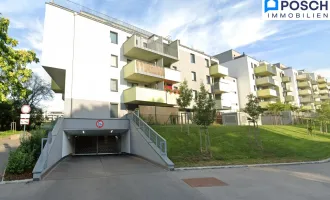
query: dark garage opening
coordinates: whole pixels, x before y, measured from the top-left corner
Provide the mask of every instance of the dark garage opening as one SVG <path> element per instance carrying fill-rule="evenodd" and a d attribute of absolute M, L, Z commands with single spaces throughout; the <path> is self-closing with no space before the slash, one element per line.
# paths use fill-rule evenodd
<path fill-rule="evenodd" d="M 120 136 L 114 136 L 107 135 L 103 136 L 75 136 L 74 139 L 74 145 L 75 155 L 97 154 L 117 154 L 121 152 L 121 148 L 120 144 L 121 144 L 120 140 Z"/>

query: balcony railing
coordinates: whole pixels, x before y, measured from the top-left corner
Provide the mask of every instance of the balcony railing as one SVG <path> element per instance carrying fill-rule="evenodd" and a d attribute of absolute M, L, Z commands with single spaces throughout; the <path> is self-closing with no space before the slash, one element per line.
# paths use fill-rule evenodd
<path fill-rule="evenodd" d="M 310 75 L 308 74 L 302 74 L 298 75 L 296 79 L 299 81 L 308 80 L 310 80 Z"/>
<path fill-rule="evenodd" d="M 179 71 L 164 67 L 166 68 L 164 68 L 165 72 L 165 78 L 163 78 L 167 81 L 165 82 L 176 83 L 182 82 L 181 81 L 181 72 Z"/>
<path fill-rule="evenodd" d="M 226 100 L 215 100 L 215 108 L 218 110 L 230 110 L 231 108 L 231 102 Z"/>
<path fill-rule="evenodd" d="M 328 87 L 327 83 L 321 83 L 323 84 L 319 84 L 318 87 L 321 89 L 329 89 L 329 85 Z"/>
<path fill-rule="evenodd" d="M 319 84 L 322 83 L 327 83 L 327 79 L 325 78 L 318 78 L 317 81 Z"/>
<path fill-rule="evenodd" d="M 258 90 L 257 93 L 258 97 L 265 98 L 272 98 L 277 97 L 277 93 L 276 90 L 272 89 L 264 89 L 262 90 Z"/>
<path fill-rule="evenodd" d="M 329 90 L 323 89 L 324 90 L 320 90 L 319 93 L 322 94 L 329 94 Z"/>
<path fill-rule="evenodd" d="M 291 82 L 291 77 L 287 76 L 283 76 L 282 78 L 282 82 L 286 83 Z"/>
<path fill-rule="evenodd" d="M 299 95 L 301 96 L 305 96 L 313 94 L 311 93 L 313 92 L 309 89 L 304 89 L 306 90 L 299 90 Z"/>
<path fill-rule="evenodd" d="M 212 88 L 212 93 L 217 94 L 226 93 L 230 92 L 230 85 L 228 83 L 224 82 L 216 82 L 212 85 L 211 90 Z"/>
<path fill-rule="evenodd" d="M 285 102 L 290 102 L 294 101 L 294 96 L 290 95 L 287 95 L 285 98 Z"/>
<path fill-rule="evenodd" d="M 323 95 L 319 97 L 321 98 L 319 99 L 324 100 L 330 100 L 330 96 L 328 95 Z"/>
<path fill-rule="evenodd" d="M 209 69 L 210 76 L 215 77 L 221 77 L 228 76 L 228 68 L 225 67 L 218 64 L 214 64 L 216 65 L 212 65 Z"/>
<path fill-rule="evenodd" d="M 255 68 L 254 69 L 255 74 L 258 76 L 275 76 L 276 74 L 276 67 L 271 65 L 261 64 L 261 65 Z"/>
<path fill-rule="evenodd" d="M 163 90 L 159 90 L 150 88 L 138 87 L 133 87 L 128 89 L 124 90 L 123 94 L 124 98 L 124 103 L 135 104 L 141 104 L 160 105 L 164 104 L 169 105 L 176 105 L 176 99 L 178 98 L 178 94 L 171 93 Z"/>
<path fill-rule="evenodd" d="M 138 60 L 134 60 L 124 66 L 124 78 L 127 80 L 135 81 L 139 82 L 150 83 L 159 81 L 164 80 L 165 76 L 165 72 L 163 67 L 156 66 L 153 64 L 146 62 Z"/>
<path fill-rule="evenodd" d="M 267 108 L 270 104 L 273 104 L 277 102 L 275 101 L 261 101 L 263 102 L 259 102 L 259 106 L 263 108 Z"/>
<path fill-rule="evenodd" d="M 275 80 L 270 76 L 266 77 L 258 78 L 256 80 L 256 85 L 259 86 L 274 85 L 275 85 Z"/>
<path fill-rule="evenodd" d="M 310 103 L 314 101 L 314 99 L 309 97 L 302 97 L 304 98 L 300 98 L 300 102 L 303 103 Z"/>
<path fill-rule="evenodd" d="M 298 88 L 312 88 L 311 82 L 309 81 L 301 81 L 303 82 L 298 82 Z"/>
<path fill-rule="evenodd" d="M 288 83 L 284 89 L 286 92 L 292 92 L 293 91 L 293 87 L 289 84 L 288 86 Z"/>
<path fill-rule="evenodd" d="M 311 105 L 303 105 L 301 108 L 304 110 L 314 110 L 314 107 Z"/>

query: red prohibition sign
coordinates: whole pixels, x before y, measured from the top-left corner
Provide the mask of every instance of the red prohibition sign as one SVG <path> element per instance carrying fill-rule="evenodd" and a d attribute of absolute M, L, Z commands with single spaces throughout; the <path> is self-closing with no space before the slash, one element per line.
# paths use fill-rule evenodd
<path fill-rule="evenodd" d="M 97 120 L 96 122 L 96 126 L 97 128 L 101 128 L 105 125 L 104 124 L 103 120 Z"/>

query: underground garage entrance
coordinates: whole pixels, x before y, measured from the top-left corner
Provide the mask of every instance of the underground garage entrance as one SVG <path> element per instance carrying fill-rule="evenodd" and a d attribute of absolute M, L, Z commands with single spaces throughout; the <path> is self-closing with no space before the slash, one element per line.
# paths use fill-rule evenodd
<path fill-rule="evenodd" d="M 123 152 L 127 152 L 126 149 L 128 144 L 127 137 L 127 130 L 73 130 L 75 131 L 69 130 L 71 131 L 65 131 L 68 138 L 70 142 L 68 144 L 72 151 L 72 155 L 94 155 L 115 154 L 119 154 Z"/>

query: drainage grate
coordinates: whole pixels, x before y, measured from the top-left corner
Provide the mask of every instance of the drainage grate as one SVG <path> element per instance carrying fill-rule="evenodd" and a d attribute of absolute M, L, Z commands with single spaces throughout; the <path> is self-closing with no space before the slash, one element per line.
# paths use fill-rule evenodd
<path fill-rule="evenodd" d="M 205 178 L 198 178 L 182 179 L 185 183 L 192 187 L 208 187 L 223 186 L 227 186 L 228 184 L 220 180 L 213 177 L 207 177 Z"/>

